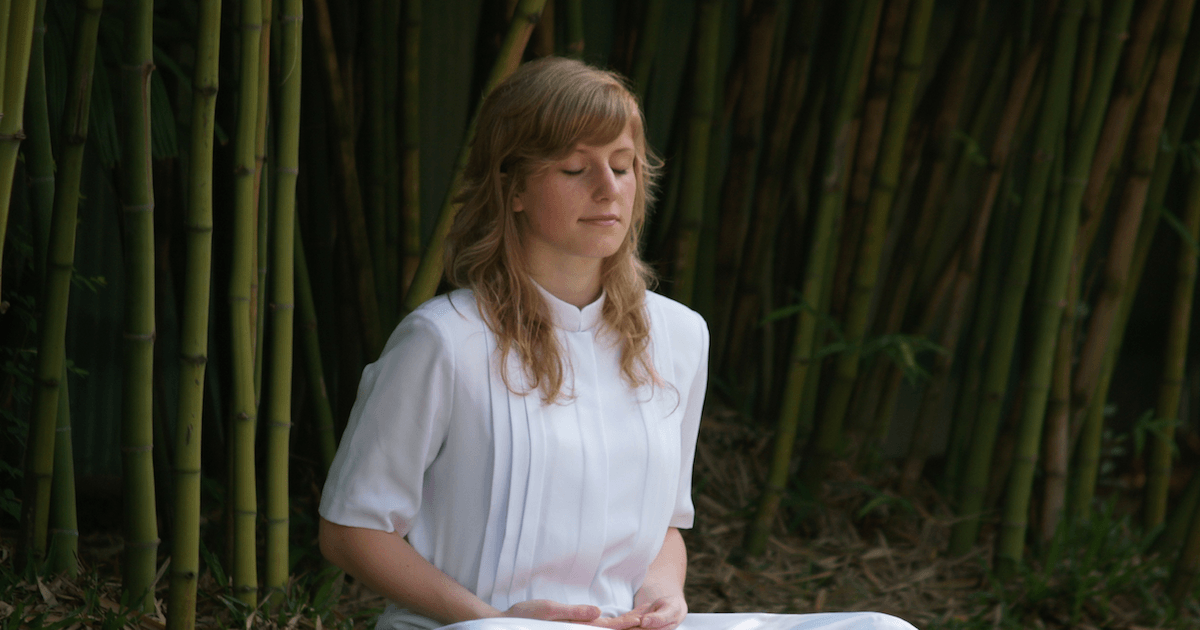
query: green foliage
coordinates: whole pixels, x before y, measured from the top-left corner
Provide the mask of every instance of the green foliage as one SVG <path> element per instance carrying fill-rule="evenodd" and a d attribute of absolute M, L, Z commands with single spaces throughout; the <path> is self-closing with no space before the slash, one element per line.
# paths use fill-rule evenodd
<path fill-rule="evenodd" d="M 1184 426 L 1182 422 L 1177 419 L 1159 418 L 1155 416 L 1153 408 L 1142 413 L 1135 422 L 1132 428 L 1132 436 L 1135 456 L 1141 457 L 1147 440 L 1150 434 L 1171 442 L 1173 455 L 1179 455 L 1178 447 L 1172 439 L 1166 433 L 1167 428 Z"/>
<path fill-rule="evenodd" d="M 839 322 L 827 314 L 818 312 L 801 297 L 798 303 L 773 310 L 764 317 L 760 325 L 788 318 L 804 312 L 812 314 L 818 321 L 817 338 L 832 337 L 832 341 L 818 348 L 813 354 L 814 360 L 851 351 L 858 350 L 861 357 L 865 359 L 879 352 L 897 367 L 912 384 L 928 378 L 929 372 L 918 362 L 918 356 L 928 352 L 946 354 L 947 350 L 932 340 L 920 335 L 900 334 L 885 334 L 872 337 L 864 337 L 861 347 L 857 348 L 846 339 Z"/>
<path fill-rule="evenodd" d="M 1161 586 L 1170 569 L 1170 558 L 1150 554 L 1148 537 L 1141 536 L 1129 515 L 1119 515 L 1114 501 L 1108 501 L 1089 521 L 1063 524 L 1050 544 L 1043 563 L 1026 563 L 1019 567 L 1017 577 L 1006 581 L 991 579 L 990 588 L 974 594 L 974 614 L 968 619 L 948 619 L 928 625 L 928 630 L 1019 629 L 1039 627 L 1112 627 L 1116 622 L 1112 609 L 1122 602 L 1121 610 L 1139 610 L 1138 626 L 1171 627 L 1179 612 L 1171 607 Z"/>

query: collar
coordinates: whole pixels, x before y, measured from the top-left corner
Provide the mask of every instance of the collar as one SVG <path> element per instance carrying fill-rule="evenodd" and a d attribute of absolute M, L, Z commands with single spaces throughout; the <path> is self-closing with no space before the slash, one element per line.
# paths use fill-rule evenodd
<path fill-rule="evenodd" d="M 555 326 L 569 332 L 579 332 L 592 329 L 599 325 L 602 320 L 602 313 L 605 300 L 604 290 L 597 299 L 582 308 L 577 307 L 556 297 L 535 281 L 533 281 L 545 300 Z"/>

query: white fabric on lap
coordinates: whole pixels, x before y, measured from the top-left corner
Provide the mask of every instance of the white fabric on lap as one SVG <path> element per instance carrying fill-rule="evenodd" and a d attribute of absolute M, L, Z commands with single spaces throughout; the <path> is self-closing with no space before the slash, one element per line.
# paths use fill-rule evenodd
<path fill-rule="evenodd" d="M 845 613 L 823 613 L 780 615 L 763 613 L 703 613 L 689 614 L 677 630 L 913 630 L 913 626 L 900 618 L 879 613 L 867 612 L 849 612 Z M 578 630 L 595 627 L 586 625 L 523 619 L 493 618 L 462 622 L 441 627 L 440 630 Z M 376 630 L 394 630 L 378 626 Z"/>

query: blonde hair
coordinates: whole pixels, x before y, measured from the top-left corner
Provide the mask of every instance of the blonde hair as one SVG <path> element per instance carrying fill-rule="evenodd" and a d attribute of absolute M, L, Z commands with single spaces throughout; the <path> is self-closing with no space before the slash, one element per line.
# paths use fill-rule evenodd
<path fill-rule="evenodd" d="M 631 127 L 635 150 L 634 172 L 637 182 L 628 237 L 615 254 L 603 260 L 601 282 L 606 297 L 602 311 L 602 323 L 618 340 L 622 376 L 631 387 L 661 384 L 649 354 L 649 322 L 644 293 L 654 277 L 639 256 L 639 241 L 660 164 L 646 144 L 643 118 L 638 103 L 620 76 L 574 60 L 548 57 L 524 64 L 487 96 L 479 112 L 477 128 L 458 201 L 461 205 L 446 240 L 445 270 L 451 284 L 472 289 L 481 312 L 497 339 L 502 379 L 512 392 L 524 395 L 540 388 L 545 404 L 571 397 L 563 392 L 567 369 L 548 305 L 532 280 L 523 253 L 517 215 L 512 204 L 528 178 L 581 143 L 603 145 L 615 139 Z M 518 392 L 508 374 L 506 357 L 510 351 L 517 353 L 528 379 L 529 390 Z"/>

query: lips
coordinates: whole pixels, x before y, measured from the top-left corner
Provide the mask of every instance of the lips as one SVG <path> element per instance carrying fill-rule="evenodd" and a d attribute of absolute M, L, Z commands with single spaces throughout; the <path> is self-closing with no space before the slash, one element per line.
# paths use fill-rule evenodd
<path fill-rule="evenodd" d="M 592 225 L 601 226 L 609 226 L 618 224 L 620 220 L 619 216 L 615 214 L 604 214 L 580 219 L 580 222 Z"/>

